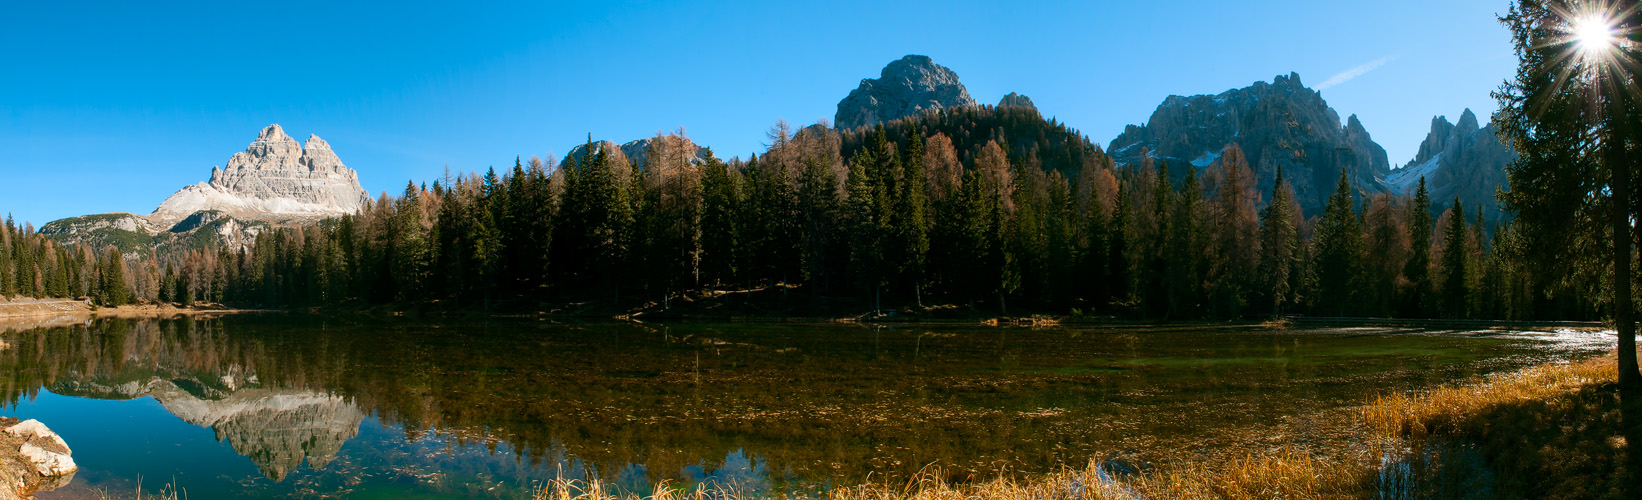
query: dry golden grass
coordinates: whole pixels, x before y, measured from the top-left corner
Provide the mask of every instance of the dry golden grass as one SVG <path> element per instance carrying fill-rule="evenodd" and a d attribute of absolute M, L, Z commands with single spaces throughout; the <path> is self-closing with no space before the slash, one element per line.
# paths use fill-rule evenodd
<path fill-rule="evenodd" d="M 1376 437 L 1385 438 L 1420 437 L 1436 434 L 1454 434 L 1464 432 L 1480 415 L 1503 405 L 1542 400 L 1569 393 L 1583 386 L 1617 380 L 1615 354 L 1571 363 L 1556 363 L 1540 365 L 1513 372 L 1496 374 L 1476 383 L 1447 385 L 1413 394 L 1396 394 L 1379 396 L 1363 409 L 1363 418 Z"/>
<path fill-rule="evenodd" d="M 1317 499 L 1360 498 L 1366 491 L 1366 466 L 1338 461 L 1322 460 L 1302 452 L 1287 450 L 1272 455 L 1247 457 L 1214 464 L 1188 463 L 1121 477 L 1094 463 L 1083 469 L 1069 470 L 1026 479 L 1002 477 L 985 482 L 956 485 L 946 482 L 938 471 L 922 474 L 903 485 L 871 484 L 831 490 L 822 495 L 829 500 L 1136 500 L 1144 498 L 1240 500 L 1247 499 Z M 599 481 L 559 480 L 540 486 L 533 496 L 535 500 L 748 500 L 769 495 L 749 492 L 732 485 L 681 489 L 665 482 L 656 486 L 654 494 L 646 496 L 616 493 Z"/>

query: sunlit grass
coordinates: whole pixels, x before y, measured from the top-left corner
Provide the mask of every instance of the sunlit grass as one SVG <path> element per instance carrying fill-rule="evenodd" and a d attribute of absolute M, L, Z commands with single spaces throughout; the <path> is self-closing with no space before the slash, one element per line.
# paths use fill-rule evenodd
<path fill-rule="evenodd" d="M 1388 438 L 1421 437 L 1434 434 L 1457 434 L 1469 431 L 1480 415 L 1503 405 L 1541 400 L 1568 393 L 1587 385 L 1616 380 L 1615 355 L 1568 363 L 1543 364 L 1516 371 L 1492 375 L 1481 381 L 1464 384 L 1446 384 L 1426 391 L 1378 396 L 1363 409 L 1363 418 L 1377 437 Z"/>
<path fill-rule="evenodd" d="M 1324 460 L 1300 451 L 1286 449 L 1278 452 L 1219 462 L 1184 463 L 1135 474 L 1117 474 L 1094 461 L 1086 467 L 1026 478 L 1003 476 L 988 481 L 962 484 L 950 484 L 938 470 L 925 471 L 903 484 L 870 484 L 830 490 L 820 497 L 831 500 L 1136 500 L 1144 498 L 1195 499 L 1316 499 L 1357 498 L 1367 491 L 1366 466 L 1348 461 Z M 731 485 L 708 484 L 693 488 L 679 488 L 667 482 L 659 483 L 652 495 L 620 494 L 598 480 L 559 480 L 539 486 L 532 497 L 536 500 L 741 500 L 772 497 Z"/>

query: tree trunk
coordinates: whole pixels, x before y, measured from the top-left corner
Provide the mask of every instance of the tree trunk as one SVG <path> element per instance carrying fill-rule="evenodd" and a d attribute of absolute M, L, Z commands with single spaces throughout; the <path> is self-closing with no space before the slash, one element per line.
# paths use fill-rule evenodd
<path fill-rule="evenodd" d="M 1632 250 L 1632 230 L 1630 220 L 1630 166 L 1624 161 L 1622 148 L 1608 143 L 1608 161 L 1611 178 L 1613 251 L 1614 267 L 1614 309 L 1618 340 L 1618 379 L 1621 385 L 1632 388 L 1642 386 L 1642 373 L 1638 369 L 1635 334 L 1636 330 L 1635 307 L 1632 294 L 1633 275 L 1631 270 Z"/>

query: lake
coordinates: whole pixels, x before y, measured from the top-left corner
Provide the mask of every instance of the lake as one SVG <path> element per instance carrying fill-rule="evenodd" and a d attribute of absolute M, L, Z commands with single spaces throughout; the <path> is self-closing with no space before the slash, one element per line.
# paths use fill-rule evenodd
<path fill-rule="evenodd" d="M 40 419 L 67 440 L 81 469 L 71 485 L 38 498 L 80 498 L 96 491 L 129 496 L 140 479 L 146 492 L 174 484 L 193 498 L 522 498 L 545 479 L 596 477 L 624 491 L 646 493 L 660 480 L 679 487 L 728 482 L 751 491 L 804 493 L 869 481 L 900 481 L 920 471 L 938 471 L 952 480 L 989 479 L 1001 473 L 1036 473 L 1103 460 L 1118 470 L 1139 470 L 1170 459 L 1216 457 L 1289 446 L 1348 452 L 1356 447 L 1357 406 L 1378 393 L 1413 389 L 1552 360 L 1592 355 L 1611 349 L 1612 332 L 1433 331 L 1389 328 L 1272 328 L 1224 325 L 1008 327 L 834 324 L 570 323 L 527 320 L 447 321 L 321 319 L 307 316 L 255 315 L 193 320 L 97 320 L 89 324 L 6 333 L 0 357 L 7 416 Z"/>

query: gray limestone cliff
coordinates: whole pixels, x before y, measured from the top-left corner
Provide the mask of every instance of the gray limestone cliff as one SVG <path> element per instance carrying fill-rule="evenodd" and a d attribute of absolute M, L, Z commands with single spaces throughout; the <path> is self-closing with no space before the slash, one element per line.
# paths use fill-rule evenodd
<path fill-rule="evenodd" d="M 883 68 L 878 79 L 863 79 L 858 87 L 838 104 L 834 122 L 838 130 L 850 130 L 932 110 L 977 105 L 952 70 L 934 63 L 928 56 L 908 55 L 898 60 L 893 61 Z"/>
<path fill-rule="evenodd" d="M 253 244 L 257 235 L 274 225 L 289 225 L 355 213 L 372 199 L 360 185 L 357 172 L 345 166 L 326 141 L 312 134 L 303 145 L 288 136 L 278 124 L 266 126 L 244 151 L 233 154 L 224 167 L 213 167 L 209 181 L 186 186 L 165 199 L 149 216 L 126 213 L 107 213 L 60 219 L 43 225 L 40 232 L 64 244 L 115 245 L 130 254 L 158 247 L 162 252 L 217 244 L 243 249 Z"/>
<path fill-rule="evenodd" d="M 1443 116 L 1434 117 L 1428 135 L 1422 142 L 1415 157 L 1401 168 L 1391 171 L 1386 179 L 1389 187 L 1395 193 L 1412 196 L 1421 177 L 1425 177 L 1434 212 L 1439 212 L 1450 206 L 1457 196 L 1470 214 L 1480 206 L 1486 218 L 1494 221 L 1500 214 L 1495 192 L 1507 188 L 1508 182 L 1505 168 L 1519 156 L 1515 149 L 1500 140 L 1492 123 L 1481 127 L 1473 111 L 1465 109 L 1456 123 L 1452 124 Z"/>
<path fill-rule="evenodd" d="M 1038 110 L 1032 100 L 1027 96 L 1011 92 L 1002 98 L 997 107 L 1005 107 L 1012 106 L 1029 108 L 1035 111 Z"/>
<path fill-rule="evenodd" d="M 1375 142 L 1354 114 L 1343 125 L 1337 112 L 1328 106 L 1319 93 L 1304 86 L 1296 73 L 1266 82 L 1262 81 L 1245 88 L 1229 90 L 1216 95 L 1170 96 L 1156 109 L 1145 125 L 1131 125 L 1109 145 L 1108 151 L 1119 164 L 1139 165 L 1141 152 L 1146 149 L 1155 160 L 1168 162 L 1172 176 L 1182 176 L 1187 166 L 1201 172 L 1213 163 L 1227 144 L 1237 142 L 1244 151 L 1257 178 L 1259 192 L 1269 193 L 1279 167 L 1294 187 L 1297 201 L 1308 216 L 1319 213 L 1335 187 L 1342 168 L 1359 196 L 1387 191 L 1384 179 L 1390 169 L 1385 150 Z"/>
<path fill-rule="evenodd" d="M 166 199 L 148 218 L 161 226 L 169 226 L 201 210 L 218 210 L 238 218 L 254 220 L 273 220 L 289 218 L 320 218 L 354 213 L 371 198 L 359 184 L 357 172 L 345 166 L 324 140 L 312 134 L 304 145 L 300 145 L 277 124 L 266 126 L 245 151 L 234 154 L 223 168 L 213 168 L 209 181 L 185 187 Z"/>

